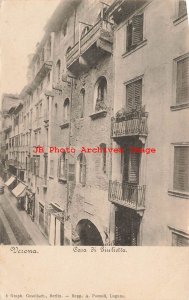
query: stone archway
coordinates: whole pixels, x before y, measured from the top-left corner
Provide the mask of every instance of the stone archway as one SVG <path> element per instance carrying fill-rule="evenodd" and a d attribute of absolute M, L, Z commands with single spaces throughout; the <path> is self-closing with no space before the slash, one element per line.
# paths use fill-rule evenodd
<path fill-rule="evenodd" d="M 83 246 L 101 246 L 103 245 L 103 241 L 101 236 L 100 233 L 96 227 L 90 220 L 86 219 L 83 219 L 77 224 L 76 231 L 79 236 L 80 240 L 79 244 Z"/>

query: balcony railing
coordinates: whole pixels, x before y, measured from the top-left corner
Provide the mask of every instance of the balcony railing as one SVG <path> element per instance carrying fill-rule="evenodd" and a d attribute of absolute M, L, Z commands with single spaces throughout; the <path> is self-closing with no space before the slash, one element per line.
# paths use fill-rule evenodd
<path fill-rule="evenodd" d="M 135 112 L 127 113 L 121 116 L 112 119 L 112 137 L 114 138 L 130 136 L 137 135 L 147 136 L 148 132 L 147 121 L 148 114 L 146 112 L 136 111 Z"/>
<path fill-rule="evenodd" d="M 114 203 L 136 210 L 136 211 L 145 209 L 145 187 L 144 185 L 140 185 L 129 183 L 121 183 L 117 181 L 110 181 L 109 186 L 109 200 Z"/>
<path fill-rule="evenodd" d="M 108 53 L 112 53 L 112 49 L 113 37 L 111 25 L 112 24 L 107 21 L 101 20 L 95 25 L 82 37 L 81 36 L 80 42 L 77 42 L 70 50 L 66 55 L 66 58 L 67 68 L 73 71 L 72 68 L 74 69 L 74 64 L 75 66 L 75 71 L 78 67 L 78 66 L 83 64 L 83 61 L 79 61 L 79 57 L 82 56 L 86 62 L 90 64 L 92 59 L 93 64 L 94 62 L 96 54 L 98 57 L 99 55 L 99 51 L 102 51 Z M 91 52 L 90 54 L 90 50 L 92 50 Z"/>

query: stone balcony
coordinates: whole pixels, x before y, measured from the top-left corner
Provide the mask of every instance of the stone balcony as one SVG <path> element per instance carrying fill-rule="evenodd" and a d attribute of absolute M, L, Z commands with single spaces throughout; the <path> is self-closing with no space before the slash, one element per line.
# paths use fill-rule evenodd
<path fill-rule="evenodd" d="M 81 37 L 80 41 L 75 44 L 66 55 L 66 61 L 67 69 L 73 73 L 73 74 L 77 74 L 81 71 L 87 69 L 91 66 L 96 64 L 99 59 L 104 55 L 112 53 L 113 37 L 112 29 L 112 25 L 108 21 L 100 20 L 97 24 L 91 27 L 90 29 L 85 35 Z"/>

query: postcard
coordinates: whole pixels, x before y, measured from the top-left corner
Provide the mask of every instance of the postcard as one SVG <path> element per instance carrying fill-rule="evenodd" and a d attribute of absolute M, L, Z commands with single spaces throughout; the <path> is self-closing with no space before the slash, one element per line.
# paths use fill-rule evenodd
<path fill-rule="evenodd" d="M 189 29 L 188 15 L 189 7 L 188 0 L 3 0 L 0 4 L 1 13 L 0 28 L 1 47 L 0 74 L 0 262 L 1 269 L 0 299 L 67 299 L 178 300 L 189 300 L 188 278 L 189 240 Z"/>

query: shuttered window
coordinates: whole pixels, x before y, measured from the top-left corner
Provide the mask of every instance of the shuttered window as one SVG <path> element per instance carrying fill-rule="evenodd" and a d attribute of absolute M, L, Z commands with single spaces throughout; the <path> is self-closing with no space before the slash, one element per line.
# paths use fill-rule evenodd
<path fill-rule="evenodd" d="M 142 100 L 142 79 L 135 81 L 131 83 L 126 86 L 126 108 L 128 112 L 130 112 L 137 109 L 141 108 Z"/>
<path fill-rule="evenodd" d="M 130 153 L 129 165 L 128 172 L 128 182 L 131 183 L 135 183 L 137 184 L 139 180 L 139 154 L 137 153 Z"/>
<path fill-rule="evenodd" d="M 176 98 L 176 104 L 180 104 L 187 103 L 189 102 L 189 57 L 187 57 L 177 62 L 177 81 Z"/>
<path fill-rule="evenodd" d="M 189 246 L 189 238 L 188 238 L 184 236 L 173 232 L 172 235 L 172 246 L 181 246 L 179 247 L 185 246 Z"/>
<path fill-rule="evenodd" d="M 187 9 L 186 0 L 179 0 L 178 15 L 178 17 L 181 17 L 187 14 Z"/>
<path fill-rule="evenodd" d="M 128 23 L 127 28 L 127 51 L 130 51 L 136 47 L 139 43 L 143 41 L 143 14 L 139 14 L 139 15 L 134 16 L 130 22 Z"/>
<path fill-rule="evenodd" d="M 50 160 L 50 176 L 53 177 L 54 177 L 54 160 Z"/>
<path fill-rule="evenodd" d="M 174 170 L 173 187 L 175 190 L 188 192 L 189 190 L 189 147 L 187 146 L 175 146 L 174 153 Z"/>
<path fill-rule="evenodd" d="M 82 153 L 78 156 L 77 160 L 78 160 L 77 164 L 78 162 L 78 179 L 79 183 L 80 183 L 84 186 L 86 183 L 86 159 L 84 154 Z"/>
<path fill-rule="evenodd" d="M 67 179 L 67 162 L 66 155 L 67 154 L 63 153 L 60 158 L 59 163 L 59 178 L 62 179 Z"/>

